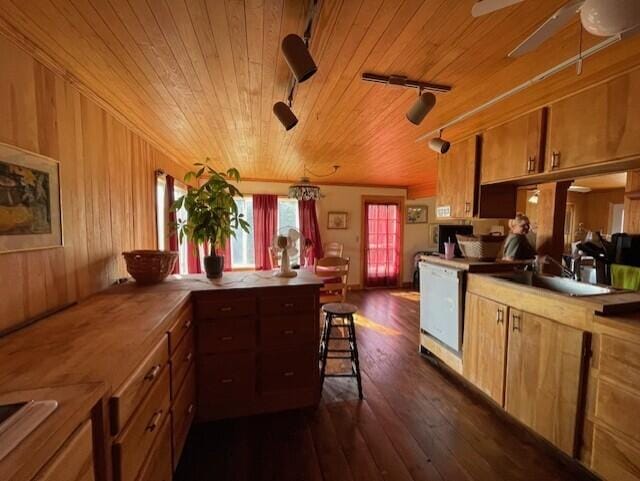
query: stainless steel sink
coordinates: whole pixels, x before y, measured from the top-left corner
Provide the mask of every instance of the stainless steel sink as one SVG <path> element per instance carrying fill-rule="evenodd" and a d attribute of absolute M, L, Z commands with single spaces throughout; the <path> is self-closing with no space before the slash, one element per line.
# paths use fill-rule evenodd
<path fill-rule="evenodd" d="M 541 275 L 528 271 L 520 271 L 505 275 L 499 276 L 508 281 L 524 285 L 545 289 L 565 295 L 579 297 L 613 294 L 624 292 L 624 290 L 614 288 L 609 286 L 597 285 L 580 282 L 567 278 L 556 276 Z"/>

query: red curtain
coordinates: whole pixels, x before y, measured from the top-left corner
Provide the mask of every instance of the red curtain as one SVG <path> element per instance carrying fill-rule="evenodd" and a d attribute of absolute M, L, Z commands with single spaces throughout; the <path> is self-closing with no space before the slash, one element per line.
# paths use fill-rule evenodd
<path fill-rule="evenodd" d="M 175 200 L 175 194 L 174 189 L 175 181 L 173 177 L 169 175 L 166 175 L 166 196 L 169 214 L 168 216 L 169 222 L 168 229 L 169 235 L 168 239 L 169 241 L 169 250 L 176 252 L 178 251 L 178 238 L 176 228 L 176 214 L 172 207 Z M 179 260 L 175 265 L 173 272 L 173 274 L 179 274 Z"/>
<path fill-rule="evenodd" d="M 202 273 L 202 269 L 200 259 L 199 249 L 198 245 L 193 243 L 192 241 L 188 241 L 187 248 L 187 265 L 189 274 L 196 273 Z"/>
<path fill-rule="evenodd" d="M 366 270 L 365 285 L 371 287 L 397 286 L 400 268 L 400 247 L 401 243 L 400 232 L 400 210 L 397 204 L 366 204 L 366 246 Z"/>
<path fill-rule="evenodd" d="M 253 195 L 253 223 L 254 243 L 255 265 L 256 270 L 270 270 L 271 266 L 269 258 L 269 253 L 268 249 L 277 231 L 278 209 L 277 195 L 263 194 L 259 195 Z"/>
<path fill-rule="evenodd" d="M 312 254 L 313 259 L 305 258 L 305 256 L 301 256 L 301 261 L 305 264 L 313 265 L 317 259 L 321 259 L 324 255 L 320 232 L 317 217 L 315 200 L 298 200 L 299 210 L 299 221 L 301 233 L 305 239 L 309 239 L 313 243 Z M 304 246 L 302 246 L 303 250 L 304 252 Z"/>

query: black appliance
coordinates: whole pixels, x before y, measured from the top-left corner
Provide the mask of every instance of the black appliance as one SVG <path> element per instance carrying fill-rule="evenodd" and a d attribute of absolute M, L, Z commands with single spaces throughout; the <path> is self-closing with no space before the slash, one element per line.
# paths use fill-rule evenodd
<path fill-rule="evenodd" d="M 631 235 L 622 233 L 612 235 L 612 242 L 615 253 L 614 263 L 624 265 L 640 267 L 640 235 Z"/>
<path fill-rule="evenodd" d="M 455 252 L 455 257 L 462 257 L 462 252 L 461 252 L 458 244 L 456 235 L 459 234 L 468 236 L 473 235 L 473 225 L 443 224 L 438 224 L 438 251 L 443 255 L 445 251 L 443 243 L 451 241 L 456 243 Z"/>

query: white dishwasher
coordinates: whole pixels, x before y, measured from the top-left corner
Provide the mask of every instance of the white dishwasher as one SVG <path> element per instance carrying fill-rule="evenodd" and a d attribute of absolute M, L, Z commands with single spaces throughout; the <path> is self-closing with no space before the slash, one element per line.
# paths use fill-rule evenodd
<path fill-rule="evenodd" d="M 465 270 L 458 269 L 421 262 L 419 267 L 420 271 L 420 325 L 421 331 L 435 338 L 456 352 L 460 352 L 462 343 L 462 336 Z"/>

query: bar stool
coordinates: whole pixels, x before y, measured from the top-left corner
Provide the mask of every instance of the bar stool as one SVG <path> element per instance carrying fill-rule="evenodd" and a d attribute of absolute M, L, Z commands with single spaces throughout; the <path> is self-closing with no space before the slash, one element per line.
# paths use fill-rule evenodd
<path fill-rule="evenodd" d="M 359 399 L 363 399 L 361 379 L 355 329 L 354 315 L 358 310 L 357 306 L 347 303 L 331 303 L 323 305 L 322 310 L 325 315 L 320 350 L 321 376 L 321 387 L 323 386 L 325 377 L 355 377 L 357 380 Z M 351 361 L 351 373 L 325 374 L 328 359 L 347 359 Z M 331 340 L 348 341 L 349 349 L 330 349 L 329 344 Z M 347 335 L 332 336 L 332 330 L 335 328 L 346 328 Z M 338 319 L 342 321 L 338 323 L 334 322 Z M 330 355 L 330 353 L 336 353 L 336 355 Z"/>

